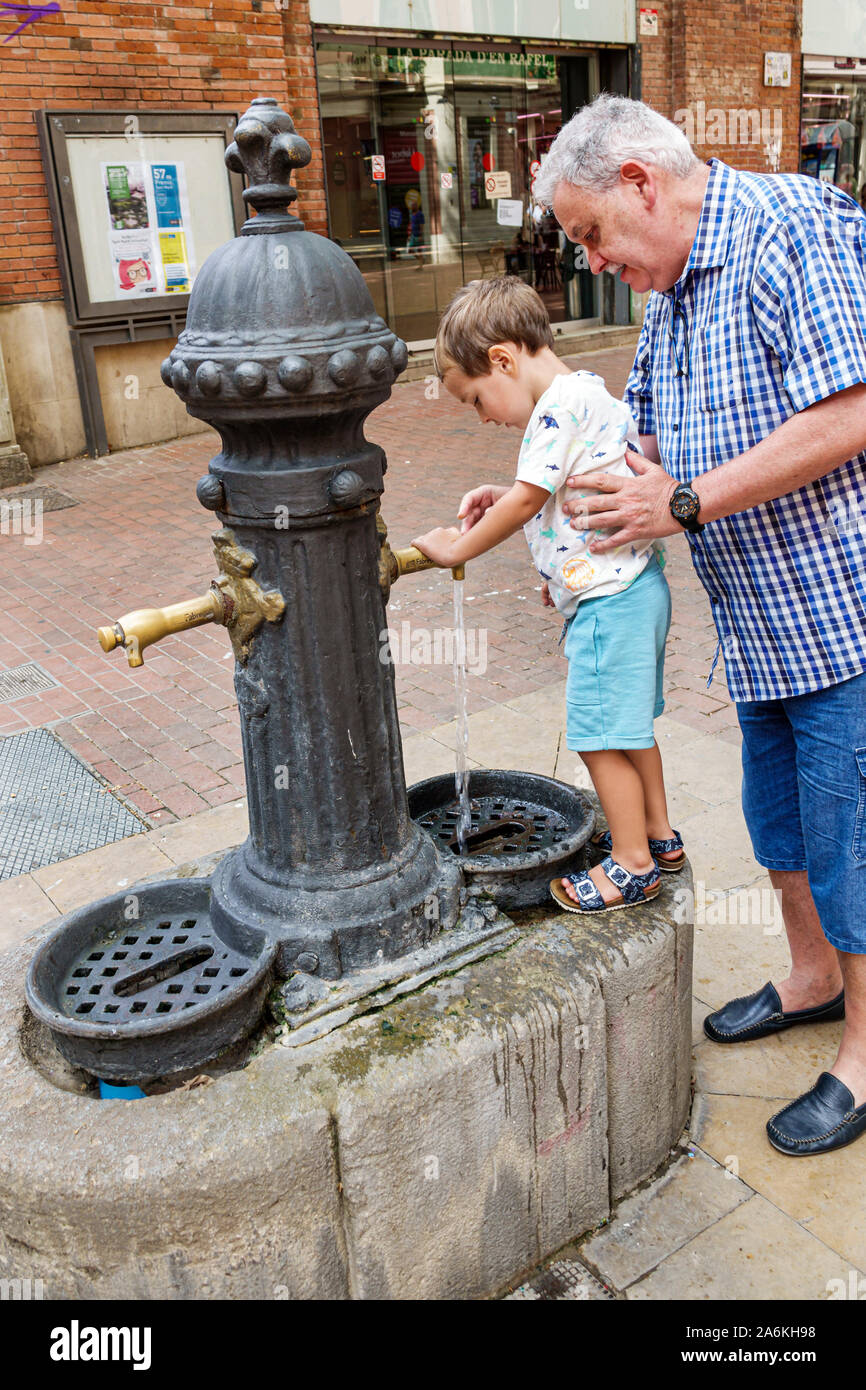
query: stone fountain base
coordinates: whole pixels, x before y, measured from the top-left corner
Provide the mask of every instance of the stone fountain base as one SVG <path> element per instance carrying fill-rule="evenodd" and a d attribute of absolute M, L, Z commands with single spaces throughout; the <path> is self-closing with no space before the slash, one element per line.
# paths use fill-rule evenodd
<path fill-rule="evenodd" d="M 490 1296 L 610 1214 L 611 1206 L 659 1166 L 683 1131 L 690 1095 L 691 879 L 689 869 L 664 879 L 661 895 L 644 907 L 596 918 L 536 909 L 518 916 L 519 940 L 300 1046 L 267 1045 L 244 1069 L 139 1101 L 100 1101 L 53 1084 L 31 1060 L 47 1043 L 23 1004 L 24 977 L 40 933 L 0 958 L 0 1277 L 42 1279 L 45 1298 L 463 1299 Z"/>

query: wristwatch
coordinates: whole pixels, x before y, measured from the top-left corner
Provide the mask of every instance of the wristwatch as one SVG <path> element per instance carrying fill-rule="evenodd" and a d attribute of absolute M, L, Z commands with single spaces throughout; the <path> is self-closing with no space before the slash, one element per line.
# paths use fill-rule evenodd
<path fill-rule="evenodd" d="M 675 488 L 669 503 L 672 516 L 691 534 L 696 534 L 703 530 L 703 524 L 697 520 L 700 507 L 700 498 L 689 484 L 681 483 Z"/>

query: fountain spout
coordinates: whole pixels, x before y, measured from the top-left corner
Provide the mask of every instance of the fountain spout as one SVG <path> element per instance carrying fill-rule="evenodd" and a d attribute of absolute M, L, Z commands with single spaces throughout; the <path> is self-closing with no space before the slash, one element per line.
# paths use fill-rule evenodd
<path fill-rule="evenodd" d="M 131 668 L 143 665 L 142 650 L 169 634 L 212 622 L 227 626 L 237 660 L 244 666 L 249 656 L 251 638 L 265 620 L 277 623 L 285 612 L 285 600 L 277 590 L 263 591 L 252 575 L 257 563 L 254 555 L 240 546 L 231 530 L 225 527 L 211 537 L 220 571 L 205 595 L 166 607 L 136 610 L 125 615 L 112 625 L 99 628 L 96 635 L 103 650 L 109 652 L 119 645 L 125 647 Z"/>
<path fill-rule="evenodd" d="M 143 663 L 142 650 L 167 635 L 211 622 L 226 623 L 226 609 L 221 592 L 215 585 L 204 595 L 161 608 L 148 608 L 136 610 L 124 615 L 113 624 L 99 628 L 97 634 L 100 645 L 106 653 L 121 645 L 126 650 L 129 667 L 140 667 Z"/>
<path fill-rule="evenodd" d="M 435 563 L 414 546 L 393 550 L 387 540 L 387 527 L 379 512 L 376 521 L 380 545 L 379 568 L 379 581 L 385 602 L 387 603 L 391 587 L 400 576 L 438 567 Z M 455 581 L 465 579 L 465 564 L 452 567 L 452 575 Z"/>
<path fill-rule="evenodd" d="M 392 581 L 402 575 L 416 572 L 436 567 L 435 563 L 414 546 L 403 548 L 391 551 L 395 571 Z M 463 580 L 465 576 L 465 565 L 461 564 L 452 568 L 452 575 L 455 580 Z"/>

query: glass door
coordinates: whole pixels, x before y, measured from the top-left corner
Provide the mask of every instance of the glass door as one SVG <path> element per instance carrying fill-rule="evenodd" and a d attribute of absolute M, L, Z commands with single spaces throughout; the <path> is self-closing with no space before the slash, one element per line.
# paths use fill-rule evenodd
<path fill-rule="evenodd" d="M 377 81 L 373 60 L 375 51 L 368 46 L 337 42 L 318 45 L 317 63 L 330 236 L 347 251 L 364 276 L 377 312 L 388 322 L 391 310 L 386 293 L 385 267 L 387 254 L 383 233 L 383 200 L 380 182 L 374 179 L 373 157 L 378 148 L 375 92 Z"/>
<path fill-rule="evenodd" d="M 527 110 L 522 130 L 521 141 L 528 172 L 528 201 L 532 209 L 531 187 L 534 177 L 562 125 L 564 104 L 559 67 L 555 56 L 533 52 L 527 59 Z M 531 217 L 529 234 L 531 244 L 532 282 L 545 303 L 553 323 L 580 317 L 579 299 L 574 296 L 574 250 L 551 215 Z"/>
<path fill-rule="evenodd" d="M 529 277 L 530 267 L 525 245 L 526 173 L 519 143 L 520 122 L 525 112 L 525 60 L 521 51 L 500 48 L 454 50 L 454 115 L 459 157 L 462 281 L 489 278 L 510 271 Z"/>
<path fill-rule="evenodd" d="M 378 136 L 380 152 L 384 158 L 383 219 L 386 246 L 385 273 L 391 326 L 406 341 L 415 342 L 433 339 L 442 312 L 461 281 L 460 236 L 452 92 L 451 47 L 435 49 L 389 47 L 376 50 L 381 69 L 378 90 Z"/>

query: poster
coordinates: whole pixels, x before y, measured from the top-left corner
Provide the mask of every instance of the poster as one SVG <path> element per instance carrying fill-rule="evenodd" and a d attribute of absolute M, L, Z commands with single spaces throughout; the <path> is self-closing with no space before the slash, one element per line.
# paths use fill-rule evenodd
<path fill-rule="evenodd" d="M 493 170 L 494 162 L 490 149 L 491 128 L 487 118 L 469 117 L 467 121 L 467 148 L 466 171 L 468 177 L 469 205 L 470 209 L 482 209 L 484 202 L 484 188 L 485 174 Z"/>
<path fill-rule="evenodd" d="M 498 198 L 497 203 L 497 224 L 504 226 L 522 227 L 523 223 L 524 208 L 522 200 L 514 200 L 507 198 Z"/>
<path fill-rule="evenodd" d="M 119 164 L 103 162 L 101 168 L 106 197 L 109 228 L 108 236 L 115 294 L 118 299 L 190 292 L 194 270 L 190 226 L 190 217 L 183 163 L 139 161 Z"/>
<path fill-rule="evenodd" d="M 765 52 L 764 57 L 764 86 L 791 86 L 791 54 L 779 52 Z"/>
<path fill-rule="evenodd" d="M 417 170 L 412 160 L 417 151 L 417 128 L 412 126 L 386 128 L 383 132 L 383 144 L 387 170 L 387 182 L 392 183 L 414 183 L 417 179 Z"/>

